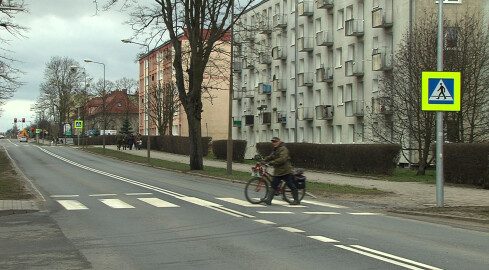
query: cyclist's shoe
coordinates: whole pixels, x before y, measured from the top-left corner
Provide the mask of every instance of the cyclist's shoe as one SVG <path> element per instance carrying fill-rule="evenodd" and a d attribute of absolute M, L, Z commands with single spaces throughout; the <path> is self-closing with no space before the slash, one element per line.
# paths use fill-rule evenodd
<path fill-rule="evenodd" d="M 264 200 L 265 204 L 270 205 L 271 205 L 271 203 L 275 194 L 275 189 L 271 188 L 270 189 L 267 194 L 266 198 Z"/>
<path fill-rule="evenodd" d="M 291 205 L 299 205 L 300 203 L 300 202 L 298 198 L 298 190 L 296 189 L 297 190 L 292 190 L 291 192 L 294 199 L 294 201 L 289 204 Z"/>

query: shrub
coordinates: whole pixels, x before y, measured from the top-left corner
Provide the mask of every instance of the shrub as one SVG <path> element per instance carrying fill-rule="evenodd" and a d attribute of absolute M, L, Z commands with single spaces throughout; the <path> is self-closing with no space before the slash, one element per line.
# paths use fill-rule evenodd
<path fill-rule="evenodd" d="M 234 140 L 232 141 L 233 145 L 233 155 L 232 160 L 236 162 L 243 162 L 245 154 L 247 142 L 244 140 Z M 212 146 L 213 152 L 217 159 L 226 160 L 227 158 L 227 140 L 216 140 L 218 141 L 213 141 Z"/>

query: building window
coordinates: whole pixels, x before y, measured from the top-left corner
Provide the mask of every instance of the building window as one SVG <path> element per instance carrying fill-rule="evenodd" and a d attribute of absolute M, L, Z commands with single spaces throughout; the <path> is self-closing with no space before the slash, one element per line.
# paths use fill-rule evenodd
<path fill-rule="evenodd" d="M 344 10 L 342 9 L 340 10 L 338 10 L 337 15 L 337 29 L 339 30 L 344 28 Z"/>
<path fill-rule="evenodd" d="M 444 33 L 445 41 L 445 49 L 448 50 L 456 50 L 458 47 L 458 28 L 454 27 L 450 27 L 450 28 L 445 29 L 445 35 Z"/>
<path fill-rule="evenodd" d="M 343 86 L 338 86 L 337 89 L 337 102 L 338 106 L 340 106 L 344 104 L 343 93 Z"/>
<path fill-rule="evenodd" d="M 341 68 L 342 66 L 342 61 L 343 63 L 342 56 L 342 48 L 338 48 L 336 49 L 335 66 L 337 68 Z"/>

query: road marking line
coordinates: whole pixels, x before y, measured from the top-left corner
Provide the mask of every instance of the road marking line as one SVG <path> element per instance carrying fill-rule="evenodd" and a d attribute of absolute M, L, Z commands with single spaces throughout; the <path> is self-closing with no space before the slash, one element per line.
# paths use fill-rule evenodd
<path fill-rule="evenodd" d="M 217 199 L 231 203 L 242 206 L 249 207 L 265 207 L 264 205 L 256 204 L 252 204 L 247 201 L 237 199 L 233 198 L 215 198 Z"/>
<path fill-rule="evenodd" d="M 219 205 L 217 206 L 208 206 L 208 208 L 211 208 L 225 213 L 230 214 L 234 216 L 243 217 L 254 218 L 254 216 L 243 213 L 235 210 L 224 207 L 224 206 Z"/>
<path fill-rule="evenodd" d="M 378 254 L 382 256 L 392 258 L 401 261 L 416 265 L 422 267 L 434 270 L 440 270 L 442 269 L 438 268 L 428 265 L 421 263 L 408 259 L 397 256 L 387 253 L 372 249 L 358 245 L 350 245 L 353 247 L 367 251 L 373 253 Z"/>
<path fill-rule="evenodd" d="M 257 211 L 258 213 L 265 214 L 294 214 L 293 212 L 283 211 Z"/>
<path fill-rule="evenodd" d="M 198 198 L 194 197 L 182 196 L 184 197 L 179 197 L 179 199 L 201 206 L 206 206 L 204 207 L 213 206 L 221 206 L 221 205 L 208 201 Z"/>
<path fill-rule="evenodd" d="M 66 210 L 84 210 L 88 209 L 86 206 L 75 200 L 57 200 L 57 202 L 61 204 Z"/>
<path fill-rule="evenodd" d="M 307 236 L 310 238 L 323 242 L 328 243 L 339 242 L 339 241 L 329 238 L 322 236 Z"/>
<path fill-rule="evenodd" d="M 341 213 L 336 212 L 303 212 L 304 214 L 319 215 L 337 215 Z"/>
<path fill-rule="evenodd" d="M 272 225 L 276 224 L 276 223 L 266 220 L 253 220 L 259 223 L 270 225 Z"/>
<path fill-rule="evenodd" d="M 362 216 L 377 215 L 385 215 L 381 213 L 376 213 L 364 212 L 360 212 L 358 213 L 349 213 L 347 214 L 354 215 Z"/>
<path fill-rule="evenodd" d="M 111 196 L 115 196 L 118 194 L 92 194 L 88 196 L 91 197 L 100 197 Z"/>
<path fill-rule="evenodd" d="M 334 245 L 337 247 L 353 252 L 366 256 L 380 260 L 386 262 L 396 265 L 404 267 L 408 269 L 417 270 L 422 270 L 424 269 L 420 268 L 410 265 L 393 260 L 383 257 L 373 254 L 359 250 L 354 248 L 342 245 Z"/>
<path fill-rule="evenodd" d="M 147 195 L 151 195 L 154 193 L 125 193 L 125 195 L 132 196 Z"/>
<path fill-rule="evenodd" d="M 349 207 L 338 205 L 332 204 L 321 202 L 307 200 L 303 200 L 300 202 L 304 202 L 304 203 L 316 205 L 329 207 L 334 208 L 349 208 Z"/>
<path fill-rule="evenodd" d="M 54 198 L 68 198 L 79 197 L 79 195 L 52 195 L 49 197 Z"/>
<path fill-rule="evenodd" d="M 296 233 L 304 233 L 305 231 L 290 227 L 277 227 L 279 228 L 286 231 Z"/>
<path fill-rule="evenodd" d="M 135 208 L 135 207 L 122 201 L 118 199 L 100 199 L 101 202 L 112 208 L 120 209 Z"/>
<path fill-rule="evenodd" d="M 140 200 L 156 207 L 181 207 L 179 206 L 174 204 L 160 199 L 158 198 L 138 198 L 138 200 Z"/>

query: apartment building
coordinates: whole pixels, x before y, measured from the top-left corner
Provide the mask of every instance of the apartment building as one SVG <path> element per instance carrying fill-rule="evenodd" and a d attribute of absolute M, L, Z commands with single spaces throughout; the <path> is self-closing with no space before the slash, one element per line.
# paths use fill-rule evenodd
<path fill-rule="evenodd" d="M 373 136 L 366 124 L 366 113 L 374 116 L 370 119 L 392 119 L 391 97 L 382 95 L 379 89 L 383 75 L 393 71 L 393 56 L 400 42 L 417 18 L 424 15 L 426 9 L 438 10 L 438 1 L 434 0 L 274 0 L 263 1 L 250 9 L 235 28 L 234 41 L 233 67 L 235 84 L 233 95 L 233 138 L 248 140 L 247 158 L 254 155 L 256 143 L 269 141 L 274 135 L 286 142 L 302 142 L 324 144 L 369 143 Z M 444 15 L 451 16 L 470 6 L 488 10 L 489 1 L 477 0 L 444 0 Z"/>
<path fill-rule="evenodd" d="M 216 52 L 211 54 L 209 63 L 204 76 L 202 100 L 203 104 L 202 117 L 202 136 L 206 136 L 211 137 L 215 140 L 226 139 L 228 135 L 228 117 L 229 99 L 230 55 L 230 37 L 228 34 L 217 46 Z M 170 40 L 160 46 L 154 49 L 140 58 L 139 85 L 140 90 L 139 101 L 139 132 L 146 135 L 148 134 L 154 136 L 159 134 L 155 119 L 156 112 L 152 106 L 148 106 L 152 101 L 148 99 L 154 98 L 154 91 L 156 91 L 156 85 L 164 86 L 169 84 L 173 85 L 175 91 L 174 95 L 178 96 L 175 83 L 175 73 L 173 65 L 174 54 L 174 50 Z M 173 115 L 172 135 L 179 136 L 188 136 L 189 131 L 186 113 L 181 103 Z M 180 38 L 184 52 L 188 44 L 188 40 L 182 35 Z"/>

